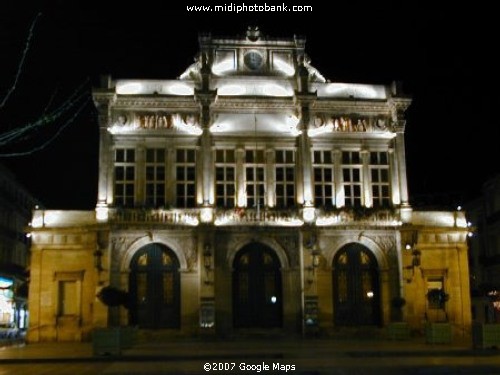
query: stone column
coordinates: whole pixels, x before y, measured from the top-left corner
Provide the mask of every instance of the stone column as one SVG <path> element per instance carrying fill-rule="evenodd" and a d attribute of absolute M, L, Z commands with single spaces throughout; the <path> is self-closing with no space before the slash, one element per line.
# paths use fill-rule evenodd
<path fill-rule="evenodd" d="M 201 145 L 201 150 L 200 155 L 202 159 L 200 163 L 196 163 L 202 166 L 202 182 L 201 197 L 198 201 L 198 204 L 201 199 L 203 206 L 213 206 L 215 200 L 214 195 L 214 185 L 213 172 L 214 166 L 212 148 L 212 137 L 209 129 L 212 123 L 210 106 L 215 100 L 217 94 L 217 90 L 210 90 L 211 64 L 209 41 L 209 37 L 200 36 L 199 40 L 200 46 L 201 67 L 200 71 L 201 77 L 201 84 L 199 89 L 195 90 L 195 100 L 199 102 L 200 106 L 200 125 L 203 130 L 200 141 Z"/>
<path fill-rule="evenodd" d="M 392 202 L 393 205 L 399 205 L 401 202 L 399 184 L 399 174 L 396 157 L 393 148 L 389 148 L 388 152 L 389 162 L 390 184 L 391 188 Z"/>
<path fill-rule="evenodd" d="M 296 200 L 299 205 L 313 205 L 311 154 L 311 149 L 310 140 L 307 133 L 310 121 L 310 108 L 312 104 L 317 98 L 316 92 L 310 92 L 309 81 L 309 73 L 305 65 L 305 56 L 304 51 L 305 43 L 305 39 L 298 38 L 295 40 L 297 47 L 297 68 L 295 77 L 297 84 L 297 90 L 295 94 L 295 99 L 298 111 L 300 112 L 300 122 L 298 128 L 302 132 L 298 138 L 297 177 L 297 183 Z"/>
<path fill-rule="evenodd" d="M 405 98 L 393 97 L 387 102 L 391 111 L 392 123 L 394 131 L 396 134 L 394 141 L 394 146 L 396 158 L 396 162 L 399 178 L 399 185 L 401 204 L 403 206 L 409 206 L 409 201 L 407 181 L 406 166 L 405 150 L 404 135 L 406 123 L 405 116 L 405 112 L 412 100 Z"/>
<path fill-rule="evenodd" d="M 212 147 L 212 137 L 210 132 L 211 120 L 211 114 L 210 107 L 216 96 L 216 92 L 207 89 L 202 91 L 196 91 L 195 94 L 196 99 L 200 104 L 200 124 L 203 131 L 200 142 L 201 145 L 199 155 L 201 158 L 201 162 L 197 164 L 202 166 L 201 175 L 201 199 L 197 199 L 205 206 L 213 206 L 214 202 L 214 186 L 213 171 L 214 167 Z"/>
<path fill-rule="evenodd" d="M 146 165 L 145 167 L 146 161 L 146 150 L 144 145 L 136 147 L 135 172 L 135 178 L 136 200 L 136 204 L 141 206 L 145 204 L 146 192 L 145 193 Z"/>
<path fill-rule="evenodd" d="M 245 152 L 244 148 L 238 148 L 235 150 L 236 164 L 236 177 L 235 175 L 236 181 L 236 207 L 246 207 L 246 200 L 245 177 L 245 168 L 244 164 Z"/>
<path fill-rule="evenodd" d="M 409 200 L 407 183 L 406 166 L 405 152 L 404 137 L 404 133 L 398 132 L 395 139 L 395 147 L 398 173 L 399 177 L 399 187 L 400 193 L 401 205 L 409 205 Z"/>
<path fill-rule="evenodd" d="M 266 156 L 265 154 L 266 172 L 266 201 L 268 207 L 276 207 L 276 199 L 275 184 L 276 180 L 275 157 L 275 149 L 265 149 Z"/>
<path fill-rule="evenodd" d="M 166 176 L 166 185 L 165 190 L 166 202 L 166 207 L 176 207 L 176 192 L 175 188 L 176 180 L 176 169 L 175 171 L 176 151 L 171 147 L 166 150 L 166 168 L 165 172 Z"/>
<path fill-rule="evenodd" d="M 370 154 L 368 150 L 361 150 L 360 155 L 361 153 L 362 167 L 362 187 L 363 191 L 362 193 L 363 197 L 362 204 L 366 207 L 373 207 L 373 200 L 371 188 L 371 178 L 369 165 L 370 159 Z"/>
<path fill-rule="evenodd" d="M 114 93 L 110 92 L 106 93 L 94 94 L 94 102 L 98 111 L 98 118 L 100 138 L 99 141 L 99 175 L 97 204 L 100 206 L 105 206 L 113 203 L 113 191 L 112 187 L 113 179 L 113 160 L 112 137 L 108 130 L 110 114 L 110 101 L 113 99 Z"/>
<path fill-rule="evenodd" d="M 344 190 L 342 186 L 343 179 L 342 168 L 342 154 L 340 149 L 336 149 L 333 151 L 334 163 L 334 184 L 335 188 L 334 195 L 334 205 L 339 208 L 345 206 L 345 201 Z"/>
<path fill-rule="evenodd" d="M 296 93 L 296 98 L 301 115 L 300 122 L 298 128 L 302 133 L 298 136 L 297 169 L 297 190 L 296 195 L 298 204 L 307 205 L 313 205 L 313 196 L 312 167 L 310 138 L 308 136 L 307 132 L 309 128 L 310 118 L 310 106 L 316 98 L 316 93 L 312 94 L 300 94 Z"/>

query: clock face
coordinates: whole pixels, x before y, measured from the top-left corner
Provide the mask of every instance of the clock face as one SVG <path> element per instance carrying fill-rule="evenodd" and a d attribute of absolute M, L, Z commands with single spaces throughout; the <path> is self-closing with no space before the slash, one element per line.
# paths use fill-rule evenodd
<path fill-rule="evenodd" d="M 261 54 L 255 51 L 249 51 L 251 52 L 247 52 L 244 56 L 244 62 L 247 68 L 248 68 L 252 70 L 256 70 L 260 69 L 263 63 L 263 58 Z"/>

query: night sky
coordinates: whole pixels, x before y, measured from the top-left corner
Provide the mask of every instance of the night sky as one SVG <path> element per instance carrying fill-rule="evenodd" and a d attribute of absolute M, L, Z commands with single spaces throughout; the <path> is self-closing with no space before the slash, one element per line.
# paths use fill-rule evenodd
<path fill-rule="evenodd" d="M 312 13 L 193 13 L 186 10 L 188 4 L 217 4 L 207 0 L 195 0 L 191 3 L 163 1 L 152 3 L 143 0 L 129 7 L 122 2 L 62 1 L 28 2 L 7 0 L 0 7 L 0 102 L 14 81 L 30 27 L 37 14 L 41 12 L 34 29 L 32 42 L 14 93 L 0 112 L 1 132 L 29 123 L 64 102 L 82 84 L 90 96 L 90 86 L 97 84 L 100 75 L 109 73 L 115 78 L 143 78 L 174 79 L 192 63 L 198 47 L 198 32 L 210 32 L 214 35 L 243 35 L 248 25 L 258 25 L 263 33 L 272 37 L 290 37 L 295 34 L 307 37 L 306 50 L 316 68 L 331 82 L 389 83 L 394 80 L 402 81 L 404 89 L 414 100 L 407 114 L 406 145 L 410 197 L 414 205 L 457 205 L 477 197 L 484 181 L 500 172 L 499 122 L 495 113 L 500 103 L 499 79 L 498 37 L 496 11 L 476 5 L 460 6 L 456 3 L 452 9 L 395 4 L 383 5 L 376 1 L 346 5 L 333 0 L 329 6 L 307 1 L 284 2 L 289 5 L 305 4 L 314 6 Z M 49 209 L 94 209 L 96 200 L 98 138 L 96 112 L 90 100 L 83 111 L 46 147 L 30 155 L 0 159 L 17 175 L 19 181 Z M 53 123 L 33 132 L 29 140 L 0 147 L 1 154 L 21 152 L 49 140 L 67 120 L 64 116 Z M 39 3 L 39 7 L 26 4 Z"/>

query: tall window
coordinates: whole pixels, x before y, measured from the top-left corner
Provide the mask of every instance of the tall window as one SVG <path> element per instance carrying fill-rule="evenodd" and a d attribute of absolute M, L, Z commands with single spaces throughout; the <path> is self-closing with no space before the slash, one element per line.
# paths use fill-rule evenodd
<path fill-rule="evenodd" d="M 358 151 L 344 151 L 342 154 L 342 162 L 343 184 L 345 199 L 345 206 L 350 207 L 357 207 L 362 205 L 362 189 L 361 172 L 362 168 L 360 154 Z"/>
<path fill-rule="evenodd" d="M 370 152 L 370 160 L 371 182 L 373 202 L 373 207 L 390 207 L 389 169 L 388 156 L 387 152 Z"/>
<path fill-rule="evenodd" d="M 276 203 L 277 207 L 291 207 L 295 205 L 295 154 L 293 150 L 276 150 L 275 153 L 276 191 Z"/>
<path fill-rule="evenodd" d="M 195 197 L 196 189 L 196 182 L 195 149 L 177 149 L 176 154 L 176 200 L 178 208 L 191 208 L 195 207 L 196 201 Z"/>
<path fill-rule="evenodd" d="M 313 163 L 314 185 L 314 201 L 316 207 L 332 207 L 333 203 L 334 181 L 334 171 L 332 151 L 326 150 L 318 150 L 313 152 Z"/>
<path fill-rule="evenodd" d="M 135 189 L 135 149 L 121 148 L 115 150 L 114 178 L 115 182 L 114 189 L 115 187 L 115 202 L 116 206 L 129 207 L 134 207 Z"/>
<path fill-rule="evenodd" d="M 264 154 L 263 150 L 246 150 L 245 157 L 246 192 L 247 200 L 247 207 L 252 208 L 257 206 L 257 202 L 261 208 L 265 203 L 265 190 L 264 186 L 265 182 L 264 173 L 265 168 L 264 159 Z"/>
<path fill-rule="evenodd" d="M 145 200 L 146 206 L 153 207 L 160 207 L 165 205 L 165 178 L 166 174 L 165 157 L 165 149 L 146 149 L 146 179 Z"/>
<path fill-rule="evenodd" d="M 235 154 L 235 150 L 216 150 L 215 165 L 216 200 L 216 207 L 226 207 L 231 208 L 235 206 Z"/>

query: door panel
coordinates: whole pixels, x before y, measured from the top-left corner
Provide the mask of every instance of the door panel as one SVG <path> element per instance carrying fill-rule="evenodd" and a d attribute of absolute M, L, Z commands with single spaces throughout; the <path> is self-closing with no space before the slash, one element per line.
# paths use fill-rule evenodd
<path fill-rule="evenodd" d="M 180 324 L 180 292 L 179 263 L 174 253 L 163 245 L 151 244 L 139 250 L 134 256 L 131 263 L 130 283 L 131 305 L 129 311 L 132 323 L 142 328 L 178 328 Z"/>
<path fill-rule="evenodd" d="M 235 327 L 244 328 L 257 328 L 282 327 L 282 287 L 280 267 L 280 263 L 275 253 L 270 249 L 261 244 L 252 244 L 243 248 L 236 256 L 234 262 L 233 287 L 233 317 Z"/>
<path fill-rule="evenodd" d="M 351 244 L 346 246 L 338 252 L 334 259 L 333 266 L 333 290 L 334 296 L 335 325 L 342 326 L 375 325 L 380 325 L 380 289 L 378 275 L 379 273 L 376 259 L 368 249 L 359 244 Z"/>

